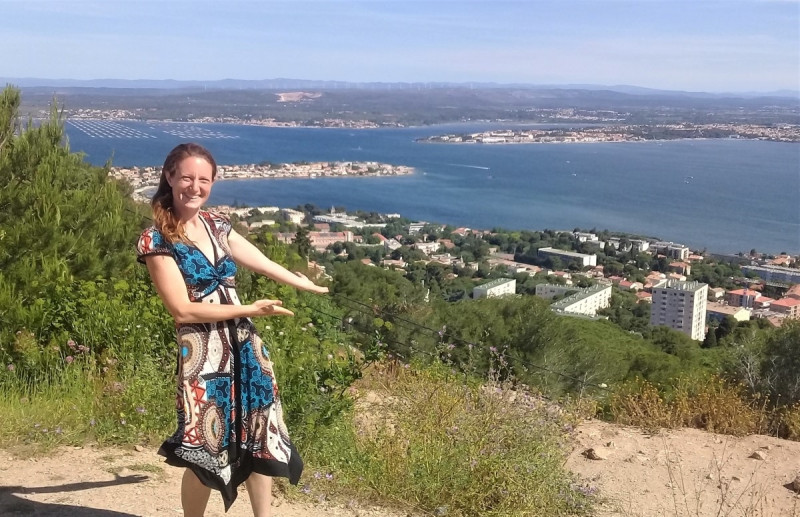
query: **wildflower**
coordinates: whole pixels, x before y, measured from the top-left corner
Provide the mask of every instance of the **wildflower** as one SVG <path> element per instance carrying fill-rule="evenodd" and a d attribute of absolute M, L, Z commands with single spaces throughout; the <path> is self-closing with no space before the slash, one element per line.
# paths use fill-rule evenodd
<path fill-rule="evenodd" d="M 404 364 L 404 368 L 406 369 L 410 368 L 410 365 L 408 364 Z"/>
<path fill-rule="evenodd" d="M 497 348 L 494 346 L 490 346 L 489 349 L 491 353 L 497 353 Z"/>
<path fill-rule="evenodd" d="M 307 326 L 310 328 L 313 328 L 314 326 L 312 322 L 309 322 Z"/>
<path fill-rule="evenodd" d="M 301 327 L 301 331 L 306 331 L 307 329 L 305 327 Z"/>
<path fill-rule="evenodd" d="M 147 412 L 147 410 L 143 407 L 140 406 L 136 408 L 136 412 L 140 414 L 146 414 Z"/>
<path fill-rule="evenodd" d="M 325 477 L 326 477 L 327 480 L 333 480 L 333 476 L 334 477 L 332 473 L 327 473 Z"/>
<path fill-rule="evenodd" d="M 309 485 L 305 485 L 301 488 L 301 492 L 302 492 L 305 494 L 309 494 L 311 493 L 311 489 Z"/>
<path fill-rule="evenodd" d="M 284 332 L 283 331 L 279 331 L 279 336 L 283 336 L 284 334 Z"/>
<path fill-rule="evenodd" d="M 120 418 L 120 424 L 124 426 L 126 425 L 126 419 L 122 418 L 121 420 Z"/>
<path fill-rule="evenodd" d="M 42 431 L 43 433 L 47 433 L 48 432 L 48 428 L 43 428 Z"/>
<path fill-rule="evenodd" d="M 328 360 L 332 360 L 333 359 L 333 355 L 331 354 L 327 354 L 327 358 Z"/>
<path fill-rule="evenodd" d="M 38 428 L 42 425 L 38 423 L 35 423 L 34 426 L 34 428 Z"/>
<path fill-rule="evenodd" d="M 322 475 L 321 472 L 317 471 L 313 474 L 314 479 L 321 479 Z"/>
<path fill-rule="evenodd" d="M 456 346 L 455 344 L 451 343 L 446 347 L 450 350 L 453 350 Z"/>
<path fill-rule="evenodd" d="M 266 326 L 265 327 L 266 330 L 271 330 L 271 326 L 268 325 Z"/>
<path fill-rule="evenodd" d="M 73 340 L 71 339 L 67 341 L 67 345 L 70 349 L 75 350 L 76 348 L 76 342 Z"/>
<path fill-rule="evenodd" d="M 13 371 L 15 370 L 15 366 L 12 364 L 8 364 L 7 366 L 7 370 L 9 371 Z"/>
<path fill-rule="evenodd" d="M 95 419 L 91 419 L 89 423 L 90 426 L 93 427 L 97 424 L 96 423 Z"/>
<path fill-rule="evenodd" d="M 62 429 L 59 425 L 55 430 L 54 432 L 57 434 L 62 434 Z"/>
<path fill-rule="evenodd" d="M 471 350 L 472 350 L 474 346 L 471 342 L 469 345 L 468 343 L 468 349 Z"/>
<path fill-rule="evenodd" d="M 64 359 L 67 364 L 71 364 L 74 360 L 73 356 L 69 355 L 71 356 L 66 356 L 65 359 Z"/>

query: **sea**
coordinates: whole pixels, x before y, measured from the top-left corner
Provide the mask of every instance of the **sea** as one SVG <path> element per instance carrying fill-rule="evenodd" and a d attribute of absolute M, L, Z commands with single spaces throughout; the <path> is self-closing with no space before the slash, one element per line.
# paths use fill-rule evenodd
<path fill-rule="evenodd" d="M 355 129 L 321 128 L 281 128 L 224 124 L 67 120 L 66 129 L 70 150 L 84 153 L 86 161 L 96 165 L 133 166 L 161 165 L 167 153 L 180 142 L 195 141 L 209 148 L 219 164 L 310 161 L 374 161 L 415 167 L 414 175 L 387 177 L 228 180 L 215 183 L 209 203 L 291 207 L 311 203 L 323 208 L 331 207 L 399 214 L 410 219 L 478 229 L 537 230 L 604 229 L 666 240 L 715 253 L 759 252 L 800 254 L 800 144 L 734 139 L 698 139 L 652 142 L 515 144 L 463 144 L 419 143 L 417 139 L 440 134 L 467 133 L 504 128 L 557 127 L 553 125 L 524 126 L 492 123 L 468 123 L 406 128 Z"/>

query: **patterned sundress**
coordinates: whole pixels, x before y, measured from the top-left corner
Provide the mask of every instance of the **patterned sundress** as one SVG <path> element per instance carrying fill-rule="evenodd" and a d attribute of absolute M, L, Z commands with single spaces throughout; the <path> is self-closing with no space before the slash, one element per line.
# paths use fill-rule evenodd
<path fill-rule="evenodd" d="M 303 467 L 301 458 L 291 442 L 284 422 L 277 384 L 268 351 L 249 318 L 237 318 L 224 321 L 176 325 L 178 346 L 177 371 L 177 430 L 158 450 L 170 465 L 190 468 L 205 485 L 220 491 L 227 511 L 237 496 L 237 488 L 253 472 L 270 476 L 287 477 L 291 483 L 297 484 Z M 190 301 L 199 303 L 239 304 L 234 278 L 236 269 L 228 244 L 231 222 L 222 216 L 202 211 L 200 217 L 214 246 L 214 262 L 196 247 L 182 242 L 168 243 L 154 226 L 141 233 L 137 248 L 139 262 L 149 255 L 168 255 L 174 258 L 183 277 Z"/>

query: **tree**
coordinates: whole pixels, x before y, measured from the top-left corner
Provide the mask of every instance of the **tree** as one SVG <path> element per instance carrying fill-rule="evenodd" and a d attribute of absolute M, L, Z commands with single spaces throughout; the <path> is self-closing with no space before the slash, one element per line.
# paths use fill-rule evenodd
<path fill-rule="evenodd" d="M 292 242 L 296 245 L 298 252 L 303 258 L 308 259 L 311 254 L 313 248 L 310 240 L 308 227 L 300 226 L 297 231 L 295 236 Z"/>

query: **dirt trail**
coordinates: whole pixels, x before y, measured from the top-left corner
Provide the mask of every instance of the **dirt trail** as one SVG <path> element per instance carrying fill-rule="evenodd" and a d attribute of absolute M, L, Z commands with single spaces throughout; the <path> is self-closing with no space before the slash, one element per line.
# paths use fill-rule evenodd
<path fill-rule="evenodd" d="M 170 467 L 150 447 L 138 452 L 132 449 L 87 447 L 81 448 L 66 447 L 49 456 L 21 459 L 5 450 L 0 453 L 0 516 L 123 517 L 138 516 L 157 517 L 182 515 L 179 494 L 182 469 Z M 323 502 L 316 504 L 289 502 L 277 497 L 273 504 L 273 517 L 406 517 L 382 509 L 348 508 L 330 505 Z M 237 501 L 226 515 L 220 496 L 213 492 L 206 513 L 206 517 L 252 517 L 247 493 L 242 484 Z"/>
<path fill-rule="evenodd" d="M 588 420 L 578 427 L 573 451 L 565 465 L 596 489 L 603 501 L 597 515 L 631 517 L 694 516 L 800 517 L 800 496 L 787 487 L 800 472 L 800 443 L 763 436 L 737 438 L 688 429 L 665 432 L 657 436 L 648 436 L 637 429 Z M 182 470 L 167 466 L 151 447 L 146 449 L 85 447 L 81 448 L 62 448 L 52 455 L 24 459 L 8 451 L 0 450 L 0 516 L 67 516 L 85 517 L 178 516 L 182 514 L 178 497 Z M 406 513 L 394 513 L 384 509 L 334 506 L 325 502 L 311 503 L 288 502 L 279 498 L 275 502 L 273 517 L 406 517 Z M 242 517 L 251 515 L 246 492 L 242 486 L 239 499 L 226 515 L 219 494 L 213 494 L 206 515 L 210 517 Z M 583 453 L 591 447 L 601 459 L 588 459 Z M 757 452 L 762 459 L 750 457 Z"/>

